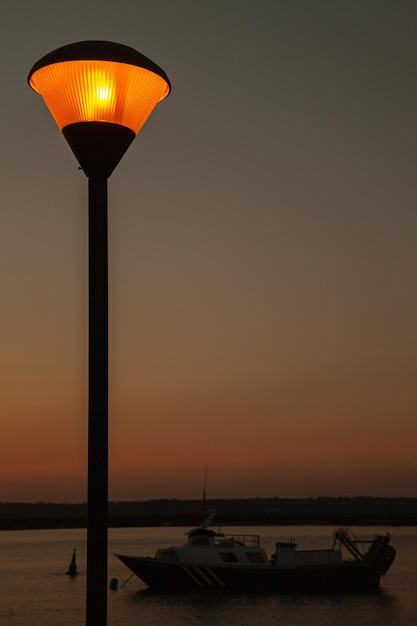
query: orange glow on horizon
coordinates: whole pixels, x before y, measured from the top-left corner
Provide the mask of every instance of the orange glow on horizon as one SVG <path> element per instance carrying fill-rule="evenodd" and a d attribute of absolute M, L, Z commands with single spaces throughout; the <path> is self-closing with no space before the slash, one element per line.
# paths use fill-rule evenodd
<path fill-rule="evenodd" d="M 137 134 L 157 104 L 169 94 L 170 88 L 166 81 L 159 75 L 138 66 L 110 61 L 90 60 L 88 61 L 67 61 L 44 66 L 34 72 L 30 79 L 30 86 L 42 97 L 60 129 L 74 123 L 83 122 L 106 122 L 118 124 L 127 127 Z"/>

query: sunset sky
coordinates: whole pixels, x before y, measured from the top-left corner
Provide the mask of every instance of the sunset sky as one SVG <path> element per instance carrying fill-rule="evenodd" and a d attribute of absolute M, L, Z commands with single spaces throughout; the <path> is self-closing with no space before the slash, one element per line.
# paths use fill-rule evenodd
<path fill-rule="evenodd" d="M 87 449 L 87 180 L 41 99 L 27 86 L 27 74 L 35 62 L 53 49 L 74 41 L 101 39 L 127 44 L 148 56 L 166 71 L 172 83 L 172 95 L 158 106 L 109 180 L 110 432 L 110 500 L 201 497 L 207 462 L 209 498 L 330 496 L 337 495 L 417 496 L 417 78 L 416 0 L 64 0 L 3 0 L 0 9 L 1 77 L 1 116 L 0 343 L 0 501 L 82 501 L 86 500 Z"/>

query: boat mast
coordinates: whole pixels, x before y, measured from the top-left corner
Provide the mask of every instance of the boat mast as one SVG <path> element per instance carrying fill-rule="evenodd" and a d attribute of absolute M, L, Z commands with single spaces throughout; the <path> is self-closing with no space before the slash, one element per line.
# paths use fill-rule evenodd
<path fill-rule="evenodd" d="M 207 513 L 207 501 L 206 497 L 207 493 L 208 468 L 208 464 L 209 444 L 209 439 L 207 442 L 206 461 L 204 477 L 203 490 L 203 500 L 202 504 L 203 508 L 203 513 Z"/>

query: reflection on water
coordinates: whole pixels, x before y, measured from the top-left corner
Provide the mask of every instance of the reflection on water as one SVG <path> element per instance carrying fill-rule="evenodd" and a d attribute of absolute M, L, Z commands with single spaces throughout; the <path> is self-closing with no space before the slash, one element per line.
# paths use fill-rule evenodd
<path fill-rule="evenodd" d="M 220 591 L 198 591 L 191 593 L 165 594 L 144 591 L 131 591 L 125 594 L 125 607 L 136 612 L 143 625 L 154 626 L 158 624 L 212 626 L 252 626 L 264 624 L 277 623 L 293 626 L 309 625 L 314 626 L 352 626 L 379 625 L 383 624 L 389 626 L 412 625 L 394 597 L 384 592 L 369 595 L 357 594 L 340 595 L 336 594 L 303 595 L 266 593 L 262 594 L 243 594 Z"/>

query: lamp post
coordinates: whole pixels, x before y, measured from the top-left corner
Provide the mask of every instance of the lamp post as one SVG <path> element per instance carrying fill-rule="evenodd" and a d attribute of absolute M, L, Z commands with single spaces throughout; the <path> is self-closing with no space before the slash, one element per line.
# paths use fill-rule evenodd
<path fill-rule="evenodd" d="M 105 626 L 107 622 L 107 542 L 108 510 L 108 255 L 107 232 L 107 180 L 156 105 L 168 96 L 171 88 L 169 80 L 164 71 L 149 59 L 132 48 L 111 42 L 87 41 L 66 45 L 46 55 L 33 66 L 28 77 L 29 86 L 42 97 L 77 159 L 88 180 L 89 236 L 89 323 L 88 412 L 88 484 L 86 626 Z"/>

